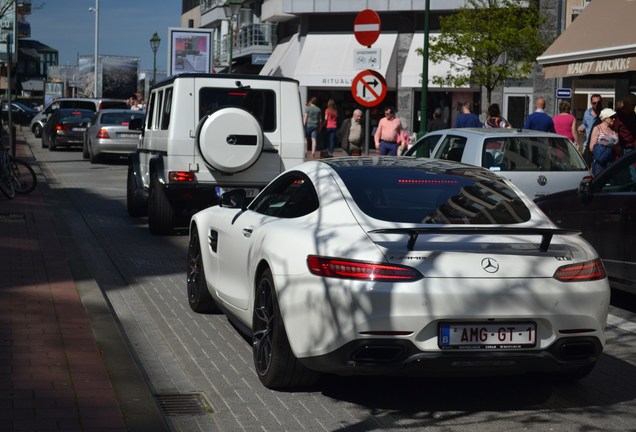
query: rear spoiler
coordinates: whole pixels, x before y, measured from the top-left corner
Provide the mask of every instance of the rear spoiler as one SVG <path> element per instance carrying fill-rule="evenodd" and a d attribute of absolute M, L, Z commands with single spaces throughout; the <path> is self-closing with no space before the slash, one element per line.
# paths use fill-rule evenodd
<path fill-rule="evenodd" d="M 579 235 L 582 233 L 576 230 L 556 228 L 514 228 L 508 227 L 504 228 L 484 227 L 441 227 L 414 228 L 394 228 L 371 230 L 370 233 L 394 234 L 409 234 L 409 240 L 407 244 L 407 250 L 412 251 L 419 234 L 439 234 L 476 235 L 542 235 L 542 240 L 539 248 L 543 253 L 548 251 L 553 235 Z"/>

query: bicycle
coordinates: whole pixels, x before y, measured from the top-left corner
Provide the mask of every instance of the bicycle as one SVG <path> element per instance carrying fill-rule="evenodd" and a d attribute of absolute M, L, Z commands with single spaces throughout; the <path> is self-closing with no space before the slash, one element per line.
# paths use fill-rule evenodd
<path fill-rule="evenodd" d="M 37 177 L 32 167 L 24 160 L 11 156 L 4 146 L 0 145 L 2 149 L 0 157 L 0 190 L 6 197 L 10 199 L 14 198 L 16 193 L 21 194 L 26 194 L 32 192 L 35 188 L 37 184 Z"/>

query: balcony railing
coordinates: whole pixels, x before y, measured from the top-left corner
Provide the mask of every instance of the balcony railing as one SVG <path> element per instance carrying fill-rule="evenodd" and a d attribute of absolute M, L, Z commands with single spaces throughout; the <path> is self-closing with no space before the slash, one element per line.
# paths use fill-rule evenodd
<path fill-rule="evenodd" d="M 266 54 L 272 52 L 276 44 L 276 23 L 261 23 L 248 25 L 234 30 L 233 46 L 232 55 L 234 59 L 247 56 L 254 54 Z M 230 36 L 227 34 L 222 36 L 221 40 L 216 41 L 213 54 L 214 65 L 220 66 L 228 64 L 229 56 L 229 42 Z"/>

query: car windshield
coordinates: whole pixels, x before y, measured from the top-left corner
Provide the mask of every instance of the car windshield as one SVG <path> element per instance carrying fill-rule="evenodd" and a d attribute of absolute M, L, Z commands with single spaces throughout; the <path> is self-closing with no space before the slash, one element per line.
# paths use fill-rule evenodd
<path fill-rule="evenodd" d="M 130 120 L 137 119 L 143 119 L 145 113 L 141 112 L 132 113 L 124 112 L 114 112 L 112 113 L 102 113 L 100 120 L 100 124 L 105 125 L 129 125 Z"/>
<path fill-rule="evenodd" d="M 493 171 L 584 171 L 589 170 L 583 159 L 574 147 L 564 138 L 532 136 L 512 136 L 510 137 L 498 137 L 488 138 L 484 140 L 482 159 L 482 166 Z"/>
<path fill-rule="evenodd" d="M 366 166 L 337 167 L 338 173 L 346 185 L 358 207 L 366 214 L 374 218 L 391 222 L 445 224 L 512 224 L 525 222 L 530 219 L 530 213 L 520 197 L 499 177 L 481 169 L 460 168 L 444 169 L 414 169 L 410 167 L 394 167 L 382 169 Z"/>

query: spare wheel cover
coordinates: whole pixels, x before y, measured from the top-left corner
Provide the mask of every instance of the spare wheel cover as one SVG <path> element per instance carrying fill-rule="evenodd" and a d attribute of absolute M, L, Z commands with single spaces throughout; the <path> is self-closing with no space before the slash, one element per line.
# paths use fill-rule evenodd
<path fill-rule="evenodd" d="M 202 119 L 198 128 L 196 138 L 199 151 L 206 163 L 212 168 L 221 172 L 236 173 L 247 169 L 257 161 L 262 151 L 264 139 L 260 124 L 252 114 L 240 108 L 223 108 Z"/>

